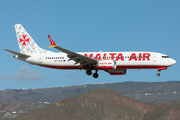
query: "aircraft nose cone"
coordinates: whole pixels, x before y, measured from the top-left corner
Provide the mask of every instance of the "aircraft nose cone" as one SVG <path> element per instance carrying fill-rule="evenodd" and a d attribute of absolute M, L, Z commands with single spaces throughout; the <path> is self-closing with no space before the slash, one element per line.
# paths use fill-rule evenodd
<path fill-rule="evenodd" d="M 173 60 L 173 64 L 176 64 L 176 62 L 177 61 Z"/>
<path fill-rule="evenodd" d="M 176 62 L 173 58 L 172 60 L 171 58 L 170 63 L 172 65 L 176 64 Z"/>

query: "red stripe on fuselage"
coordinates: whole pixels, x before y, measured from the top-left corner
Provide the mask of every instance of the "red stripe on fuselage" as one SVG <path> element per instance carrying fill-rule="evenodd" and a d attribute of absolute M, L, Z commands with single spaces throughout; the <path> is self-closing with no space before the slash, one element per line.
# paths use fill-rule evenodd
<path fill-rule="evenodd" d="M 153 65 L 128 65 L 124 66 L 116 66 L 117 69 L 156 69 L 164 67 L 168 67 L 167 66 Z M 38 65 L 41 66 L 49 68 L 60 69 L 88 69 L 88 67 L 74 66 L 54 66 L 42 65 Z M 97 69 L 95 66 L 93 69 Z M 102 68 L 101 70 L 103 70 Z"/>

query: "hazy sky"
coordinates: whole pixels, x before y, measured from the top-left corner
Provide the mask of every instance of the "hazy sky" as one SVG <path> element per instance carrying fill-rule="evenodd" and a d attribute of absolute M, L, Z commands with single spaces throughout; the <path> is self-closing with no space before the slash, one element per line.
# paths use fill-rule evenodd
<path fill-rule="evenodd" d="M 0 51 L 1 55 L 0 72 L 0 90 L 9 89 L 18 89 L 26 87 L 29 88 L 54 87 L 100 83 L 111 83 L 129 81 L 159 82 L 164 81 L 176 81 L 180 80 L 179 72 L 180 32 L 180 1 L 176 0 L 171 1 L 169 0 L 151 0 L 147 1 L 141 0 L 136 1 L 132 0 L 125 1 L 117 0 L 110 1 L 104 0 L 82 0 L 54 1 L 52 0 L 48 2 L 43 0 L 41 1 L 34 0 L 28 1 L 21 0 L 11 1 L 7 1 L 1 1 L 0 14 L 0 28 L 1 38 Z M 112 76 L 103 71 L 99 71 L 99 78 L 96 79 L 91 76 L 87 76 L 84 70 L 57 70 L 31 65 L 13 58 L 13 55 L 3 50 L 4 48 L 19 52 L 19 49 L 15 32 L 14 27 L 17 23 L 22 24 L 39 46 L 45 49 L 50 45 L 47 35 L 49 33 L 56 43 L 60 46 L 75 52 L 96 52 L 101 50 L 104 51 L 149 51 L 163 53 L 178 61 L 175 65 L 170 67 L 166 70 L 161 71 L 161 77 L 156 77 L 157 70 L 127 70 L 127 74 L 123 76 Z M 54 48 L 48 49 L 59 53 L 59 51 Z"/>

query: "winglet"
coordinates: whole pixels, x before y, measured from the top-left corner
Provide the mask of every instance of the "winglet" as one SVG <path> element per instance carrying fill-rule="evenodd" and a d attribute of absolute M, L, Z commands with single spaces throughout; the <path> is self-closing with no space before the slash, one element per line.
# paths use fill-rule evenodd
<path fill-rule="evenodd" d="M 47 47 L 49 48 L 57 46 L 56 44 L 50 36 L 51 35 L 48 35 L 49 41 L 50 39 L 51 46 Z"/>

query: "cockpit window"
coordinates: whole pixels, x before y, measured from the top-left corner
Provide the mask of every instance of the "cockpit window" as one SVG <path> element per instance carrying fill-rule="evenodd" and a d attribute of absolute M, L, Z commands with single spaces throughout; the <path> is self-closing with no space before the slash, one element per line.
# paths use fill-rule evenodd
<path fill-rule="evenodd" d="M 162 56 L 162 58 L 169 58 L 169 56 Z"/>

